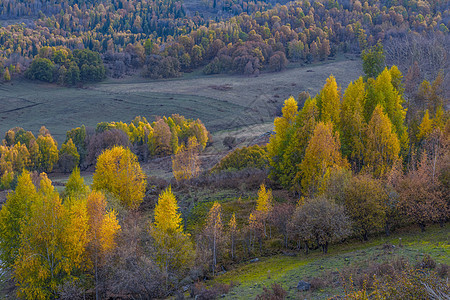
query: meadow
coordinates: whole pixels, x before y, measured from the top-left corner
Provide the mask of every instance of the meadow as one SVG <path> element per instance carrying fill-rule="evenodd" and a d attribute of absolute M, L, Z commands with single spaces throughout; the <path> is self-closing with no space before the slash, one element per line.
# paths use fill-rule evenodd
<path fill-rule="evenodd" d="M 327 77 L 333 74 L 341 86 L 345 87 L 350 82 L 362 74 L 361 61 L 348 57 L 341 57 L 336 60 L 302 67 L 293 64 L 283 72 L 275 73 L 263 73 L 257 77 L 222 75 L 206 76 L 197 71 L 174 79 L 153 81 L 144 79 L 136 75 L 120 79 L 109 79 L 101 83 L 89 85 L 78 88 L 69 88 L 50 84 L 33 82 L 26 80 L 15 80 L 10 83 L 0 84 L 0 131 L 5 132 L 12 127 L 19 126 L 36 133 L 44 124 L 60 144 L 64 141 L 66 131 L 84 124 L 88 127 L 94 127 L 98 123 L 104 121 L 121 121 L 128 122 L 139 114 L 153 120 L 156 116 L 169 115 L 176 113 L 191 118 L 200 118 L 211 132 L 215 132 L 264 123 L 272 123 L 274 117 L 280 109 L 285 99 L 291 95 L 296 97 L 301 91 L 306 91 L 313 95 L 321 89 Z"/>
<path fill-rule="evenodd" d="M 364 243 L 358 240 L 348 241 L 332 247 L 329 253 L 324 256 L 319 249 L 307 255 L 300 251 L 294 256 L 280 255 L 264 258 L 260 258 L 259 262 L 242 264 L 215 279 L 214 283 L 229 283 L 234 282 L 236 285 L 224 299 L 253 299 L 262 292 L 264 286 L 268 287 L 275 282 L 279 283 L 288 293 L 287 299 L 326 299 L 343 293 L 342 282 L 344 274 L 357 270 L 362 271 L 369 268 L 373 265 L 403 259 L 413 265 L 422 261 L 424 257 L 428 255 L 438 264 L 450 264 L 449 230 L 447 225 L 443 228 L 436 225 L 429 228 L 424 232 L 420 232 L 419 228 L 408 228 L 398 232 L 389 237 L 382 235 L 375 237 Z M 298 291 L 296 287 L 299 280 L 310 281 L 314 279 L 324 282 L 327 286 L 305 292 Z"/>

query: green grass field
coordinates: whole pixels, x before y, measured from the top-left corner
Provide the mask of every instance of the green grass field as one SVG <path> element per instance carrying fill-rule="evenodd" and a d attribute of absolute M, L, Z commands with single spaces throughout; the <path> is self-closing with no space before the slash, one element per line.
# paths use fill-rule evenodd
<path fill-rule="evenodd" d="M 317 276 L 322 276 L 333 273 L 337 274 L 345 268 L 355 265 L 363 266 L 373 262 L 382 262 L 399 257 L 404 257 L 414 264 L 428 254 L 438 263 L 450 264 L 449 224 L 443 228 L 432 226 L 422 233 L 417 227 L 414 231 L 396 233 L 389 237 L 381 236 L 373 238 L 365 243 L 354 241 L 344 244 L 331 246 L 328 254 L 324 255 L 318 249 L 307 255 L 300 253 L 295 257 L 279 255 L 262 259 L 258 262 L 243 264 L 217 278 L 212 282 L 228 283 L 233 282 L 238 283 L 224 299 L 253 299 L 262 292 L 263 286 L 269 286 L 274 282 L 279 282 L 288 293 L 288 299 L 327 299 L 344 291 L 340 288 L 326 288 L 313 292 L 298 292 L 296 286 L 299 280 L 308 280 Z M 384 244 L 390 244 L 394 246 L 387 250 Z"/>
<path fill-rule="evenodd" d="M 68 88 L 55 85 L 24 80 L 14 80 L 10 83 L 0 84 L 0 129 L 1 135 L 12 127 L 19 126 L 36 133 L 44 124 L 61 144 L 64 140 L 66 131 L 82 124 L 93 127 L 100 121 L 121 121 L 128 122 L 138 115 L 145 116 L 151 120 L 156 116 L 178 113 L 189 118 L 200 118 L 211 132 L 271 122 L 285 99 L 291 95 L 297 96 L 301 92 L 305 90 L 313 94 L 317 93 L 324 84 L 327 77 L 332 74 L 336 77 L 339 84 L 344 88 L 353 80 L 362 74 L 361 62 L 357 60 L 350 60 L 342 57 L 337 60 L 301 67 L 293 65 L 283 72 L 275 73 L 264 73 L 257 77 L 222 75 L 206 76 L 197 71 L 176 79 L 152 81 L 137 77 L 129 77 L 119 80 L 109 79 L 99 84 L 87 85 L 83 88 Z"/>

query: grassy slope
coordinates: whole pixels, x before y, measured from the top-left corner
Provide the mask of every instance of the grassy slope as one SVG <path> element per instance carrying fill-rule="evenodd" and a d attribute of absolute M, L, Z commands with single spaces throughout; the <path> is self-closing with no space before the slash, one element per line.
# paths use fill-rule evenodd
<path fill-rule="evenodd" d="M 327 271 L 332 272 L 339 272 L 342 268 L 354 264 L 363 265 L 373 261 L 381 262 L 392 258 L 396 256 L 408 258 L 412 263 L 421 259 L 424 255 L 428 254 L 434 258 L 436 262 L 450 264 L 449 225 L 443 228 L 435 226 L 429 228 L 423 233 L 417 231 L 411 232 L 397 233 L 389 237 L 381 236 L 376 238 L 372 238 L 369 242 L 363 243 L 356 241 L 345 244 L 331 246 L 328 255 L 323 255 L 318 250 L 308 255 L 300 254 L 295 257 L 279 255 L 262 259 L 258 263 L 245 264 L 217 278 L 214 282 L 237 282 L 241 285 L 234 288 L 225 298 L 230 299 L 254 299 L 262 290 L 262 286 L 268 286 L 273 282 L 279 282 L 287 291 L 290 299 L 326 299 L 343 291 L 339 289 L 326 289 L 314 292 L 297 292 L 296 287 L 298 281 L 318 276 Z M 387 243 L 395 245 L 394 249 L 386 250 L 382 247 Z M 400 237 L 403 247 L 399 247 Z"/>
<path fill-rule="evenodd" d="M 80 88 L 67 88 L 49 84 L 32 82 L 24 80 L 14 80 L 10 83 L 0 84 L 0 132 L 5 132 L 12 127 L 19 126 L 36 133 L 43 124 L 51 131 L 59 143 L 64 142 L 66 130 L 82 125 L 93 126 L 102 121 L 121 121 L 128 122 L 139 114 L 151 119 L 158 115 L 170 115 L 176 113 L 192 118 L 200 118 L 211 132 L 272 121 L 277 110 L 289 95 L 297 96 L 299 92 L 306 90 L 314 94 L 323 86 L 327 77 L 331 74 L 335 75 L 339 84 L 346 87 L 351 80 L 355 80 L 362 73 L 361 62 L 357 60 L 349 60 L 343 57 L 338 60 L 300 67 L 294 64 L 284 71 L 277 73 L 264 73 L 257 77 L 222 75 L 206 76 L 197 71 L 175 79 L 154 81 L 136 77 L 130 77 L 120 80 L 109 79 L 101 83 Z"/>

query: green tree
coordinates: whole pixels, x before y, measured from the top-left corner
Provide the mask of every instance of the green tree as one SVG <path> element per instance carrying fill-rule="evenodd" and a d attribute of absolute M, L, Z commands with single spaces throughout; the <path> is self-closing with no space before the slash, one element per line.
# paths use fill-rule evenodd
<path fill-rule="evenodd" d="M 80 171 L 78 167 L 75 167 L 72 172 L 68 179 L 67 184 L 66 182 L 64 193 L 64 197 L 67 199 L 81 199 L 86 197 L 90 191 L 89 187 L 84 183 L 84 178 L 80 176 Z"/>
<path fill-rule="evenodd" d="M 23 220 L 30 212 L 30 207 L 32 202 L 36 201 L 38 194 L 32 182 L 30 172 L 24 171 L 18 178 L 17 185 L 15 191 L 9 194 L 5 203 L 2 207 L 0 213 L 0 242 L 1 260 L 6 268 L 12 267 L 17 257 L 21 245 L 20 236 L 24 225 Z"/>
<path fill-rule="evenodd" d="M 376 45 L 371 47 L 367 49 L 362 50 L 361 56 L 363 61 L 363 70 L 365 74 L 366 79 L 370 77 L 375 78 L 380 74 L 385 67 L 385 56 L 382 44 L 379 41 Z"/>
<path fill-rule="evenodd" d="M 285 173 L 286 170 L 283 169 L 283 157 L 289 142 L 290 138 L 292 134 L 292 127 L 295 121 L 296 117 L 298 113 L 298 108 L 297 101 L 293 97 L 289 97 L 284 103 L 282 110 L 282 117 L 275 118 L 274 123 L 274 127 L 275 135 L 271 136 L 270 141 L 267 147 L 269 159 L 269 163 L 271 167 L 271 171 L 270 176 L 274 179 L 279 179 L 281 175 Z M 284 185 L 287 183 L 283 182 L 281 183 Z"/>
<path fill-rule="evenodd" d="M 296 101 L 292 98 L 290 105 L 295 104 L 295 107 L 291 107 L 290 110 L 296 114 L 289 116 L 289 110 L 285 112 L 290 121 L 286 123 L 284 118 L 285 114 L 283 114 L 283 118 L 275 120 L 275 129 L 276 135 L 272 137 L 267 147 L 270 166 L 270 174 L 271 178 L 278 180 L 284 188 L 300 191 L 299 185 L 295 178 L 298 171 L 298 166 L 304 157 L 305 151 L 314 129 L 318 120 L 319 113 L 316 103 L 316 99 L 307 99 L 301 111 L 297 112 Z"/>
<path fill-rule="evenodd" d="M 62 144 L 61 148 L 59 152 L 59 165 L 62 171 L 66 173 L 71 172 L 74 168 L 78 166 L 80 161 L 80 155 L 79 155 L 76 147 L 71 138 L 66 143 Z"/>
<path fill-rule="evenodd" d="M 38 58 L 34 59 L 31 65 L 25 73 L 28 78 L 43 81 L 49 82 L 53 82 L 53 75 L 55 66 L 54 65 L 49 59 L 45 58 L 37 57 Z"/>
<path fill-rule="evenodd" d="M 340 126 L 342 150 L 343 155 L 345 156 L 353 163 L 357 170 L 361 169 L 363 161 L 364 141 L 364 136 L 367 124 L 366 123 L 363 114 L 365 87 L 362 77 L 360 77 L 357 81 L 350 83 L 344 94 L 343 99 L 340 122 Z"/>

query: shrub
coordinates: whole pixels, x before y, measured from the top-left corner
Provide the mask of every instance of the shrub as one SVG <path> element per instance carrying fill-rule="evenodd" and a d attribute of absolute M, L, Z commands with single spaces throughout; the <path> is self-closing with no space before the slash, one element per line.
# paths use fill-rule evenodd
<path fill-rule="evenodd" d="M 211 171 L 215 172 L 223 170 L 233 170 L 254 169 L 258 169 L 262 170 L 267 168 L 268 164 L 268 160 L 266 148 L 255 145 L 254 146 L 237 149 L 227 155 L 218 163 L 213 167 Z"/>
<path fill-rule="evenodd" d="M 287 294 L 287 293 L 280 284 L 276 283 L 273 283 L 270 289 L 266 287 L 263 288 L 263 293 L 261 294 L 256 297 L 257 300 L 282 300 L 286 298 Z"/>

